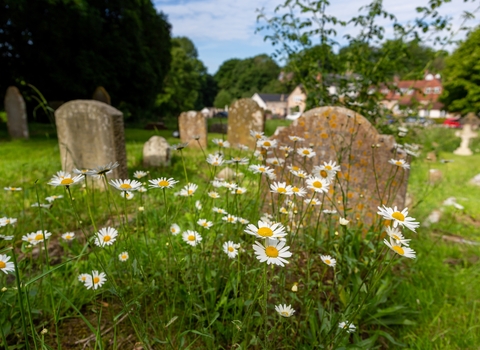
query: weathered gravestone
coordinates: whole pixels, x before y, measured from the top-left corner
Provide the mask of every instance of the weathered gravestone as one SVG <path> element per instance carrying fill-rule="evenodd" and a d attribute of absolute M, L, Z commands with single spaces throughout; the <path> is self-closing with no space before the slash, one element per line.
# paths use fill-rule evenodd
<path fill-rule="evenodd" d="M 110 96 L 103 86 L 98 86 L 100 87 L 97 87 L 92 97 L 92 99 L 98 101 L 106 103 L 106 104 L 111 105 L 111 100 Z"/>
<path fill-rule="evenodd" d="M 153 167 L 166 166 L 170 165 L 170 146 L 166 139 L 162 137 L 158 136 L 153 136 L 144 144 L 143 151 L 143 163 L 144 167 Z"/>
<path fill-rule="evenodd" d="M 91 100 L 74 100 L 64 104 L 55 111 L 55 117 L 62 165 L 62 169 L 70 172 L 73 168 L 90 169 L 116 161 L 120 164 L 108 177 L 124 179 L 128 178 L 124 132 L 123 114 L 118 110 L 102 102 Z"/>
<path fill-rule="evenodd" d="M 265 118 L 263 110 L 253 99 L 245 98 L 236 101 L 229 107 L 227 138 L 230 144 L 235 147 L 239 144 L 245 145 L 254 150 L 256 144 L 256 140 L 249 135 L 251 130 L 263 133 L 265 125 Z"/>
<path fill-rule="evenodd" d="M 201 112 L 193 111 L 189 111 L 187 112 L 183 112 L 179 117 L 178 123 L 179 123 L 180 138 L 182 143 L 188 142 L 190 148 L 200 148 L 200 146 L 206 149 L 207 145 L 207 122 L 205 116 Z"/>
<path fill-rule="evenodd" d="M 325 208 L 337 209 L 340 216 L 344 217 L 344 209 L 348 208 L 346 217 L 356 223 L 368 226 L 378 220 L 377 207 L 383 205 L 392 206 L 397 205 L 401 211 L 404 208 L 409 170 L 389 163 L 391 159 L 406 159 L 406 153 L 399 154 L 400 150 L 395 148 L 395 140 L 393 136 L 379 134 L 367 119 L 351 110 L 340 107 L 321 107 L 306 112 L 285 129 L 279 131 L 278 135 L 271 138 L 278 140 L 279 145 L 293 145 L 288 136 L 299 136 L 306 140 L 301 143 L 297 143 L 297 147 L 312 147 L 317 154 L 312 158 L 306 161 L 297 154 L 293 165 L 302 168 L 310 174 L 314 166 L 320 166 L 325 162 L 334 161 L 341 166 L 341 170 L 338 174 L 324 200 Z M 290 155 L 285 164 L 290 166 L 292 156 Z M 328 198 L 334 201 L 336 207 L 332 207 Z M 282 169 L 276 174 L 280 180 Z M 321 194 L 317 199 L 322 200 Z"/>
<path fill-rule="evenodd" d="M 14 86 L 10 86 L 7 90 L 5 97 L 4 103 L 5 109 L 7 116 L 7 125 L 10 136 L 15 139 L 21 138 L 28 139 L 29 137 L 26 108 L 25 102 L 18 88 Z"/>
<path fill-rule="evenodd" d="M 475 130 L 479 128 L 480 126 L 480 118 L 475 115 L 477 114 L 470 112 L 464 117 L 460 120 L 460 123 L 463 125 L 471 125 L 472 130 Z"/>
<path fill-rule="evenodd" d="M 477 132 L 472 131 L 472 127 L 471 124 L 465 124 L 461 132 L 457 131 L 455 135 L 461 138 L 461 143 L 459 147 L 453 153 L 457 155 L 460 155 L 469 156 L 473 154 L 469 147 L 470 139 L 474 138 L 478 136 Z"/>

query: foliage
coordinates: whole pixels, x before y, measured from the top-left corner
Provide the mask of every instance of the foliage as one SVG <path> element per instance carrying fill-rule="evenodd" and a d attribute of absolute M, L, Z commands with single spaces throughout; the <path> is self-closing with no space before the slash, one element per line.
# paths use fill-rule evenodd
<path fill-rule="evenodd" d="M 277 81 L 280 73 L 280 68 L 274 60 L 265 54 L 261 54 L 252 58 L 242 59 L 231 59 L 224 62 L 214 76 L 220 90 L 219 94 L 223 89 L 222 95 L 219 99 L 219 104 L 215 103 L 215 106 L 219 106 L 220 102 L 225 102 L 230 95 L 227 105 L 237 99 L 245 97 L 250 97 L 255 93 L 261 92 L 270 93 L 280 93 L 285 92 L 282 85 Z"/>
<path fill-rule="evenodd" d="M 449 17 L 439 16 L 438 9 L 446 1 L 442 0 L 429 1 L 427 6 L 415 8 L 420 17 L 407 25 L 400 23 L 396 16 L 385 8 L 382 1 L 376 0 L 360 8 L 358 15 L 347 21 L 342 21 L 328 12 L 330 2 L 326 0 L 314 1 L 295 1 L 287 0 L 275 8 L 275 16 L 271 18 L 260 11 L 259 18 L 262 23 L 257 30 L 266 32 L 265 38 L 277 47 L 276 56 L 285 60 L 297 83 L 301 83 L 307 97 L 307 109 L 320 105 L 340 105 L 356 111 L 373 121 L 382 119 L 386 112 L 379 102 L 384 98 L 380 91 L 386 84 L 391 91 L 396 89 L 393 79 L 396 74 L 406 78 L 417 78 L 429 70 L 441 69 L 441 57 L 445 56 L 442 50 L 435 52 L 427 47 L 427 43 L 437 44 L 443 47 L 452 40 Z M 338 55 L 331 53 L 340 46 L 337 38 L 340 32 L 348 32 L 342 37 L 347 43 L 340 51 Z M 385 40 L 386 25 L 382 25 L 378 23 L 386 23 L 393 28 L 395 40 Z M 336 87 L 336 92 L 331 91 L 331 87 Z M 471 19 L 471 13 L 465 16 Z M 349 34 L 352 30 L 357 34 Z"/>
<path fill-rule="evenodd" d="M 443 75 L 444 79 L 443 86 L 443 93 L 440 100 L 445 104 L 449 111 L 465 114 L 472 112 L 476 114 L 480 113 L 480 66 L 479 62 L 480 56 L 480 26 L 475 31 L 471 32 L 465 41 L 460 44 L 459 46 L 446 61 L 446 66 Z"/>
<path fill-rule="evenodd" d="M 136 118 L 151 112 L 156 97 L 163 87 L 163 81 L 169 68 L 170 60 L 170 26 L 163 13 L 157 13 L 151 1 L 147 0 L 2 0 L 0 6 L 0 64 L 3 68 L 0 72 L 1 92 L 9 85 L 32 84 L 42 92 L 48 101 L 65 101 L 82 98 L 91 98 L 96 86 L 104 86 L 112 98 L 113 105 L 123 110 L 127 116 L 132 115 Z"/>

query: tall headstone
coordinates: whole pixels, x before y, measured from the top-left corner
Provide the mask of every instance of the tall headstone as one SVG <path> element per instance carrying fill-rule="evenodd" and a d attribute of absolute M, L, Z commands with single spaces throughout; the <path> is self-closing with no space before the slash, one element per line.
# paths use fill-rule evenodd
<path fill-rule="evenodd" d="M 98 101 L 106 103 L 106 104 L 111 105 L 111 100 L 110 96 L 103 86 L 98 86 L 100 87 L 97 87 L 92 97 L 92 99 Z"/>
<path fill-rule="evenodd" d="M 166 139 L 162 137 L 154 135 L 144 144 L 143 151 L 143 163 L 144 167 L 153 167 L 166 166 L 170 165 L 170 146 Z"/>
<path fill-rule="evenodd" d="M 256 140 L 249 135 L 251 130 L 263 133 L 265 125 L 265 118 L 263 109 L 253 100 L 248 98 L 244 98 L 236 101 L 229 107 L 228 124 L 228 133 L 227 138 L 230 144 L 235 147 L 239 144 L 245 145 L 252 149 L 255 149 Z"/>
<path fill-rule="evenodd" d="M 5 97 L 4 103 L 5 109 L 7 116 L 7 125 L 10 136 L 15 139 L 23 138 L 24 139 L 28 139 L 29 135 L 27 119 L 26 106 L 23 97 L 17 87 L 13 86 L 9 86 L 7 90 Z"/>
<path fill-rule="evenodd" d="M 377 207 L 384 205 L 390 206 L 397 205 L 401 210 L 404 208 L 409 170 L 389 163 L 391 159 L 406 159 L 407 155 L 395 147 L 395 140 L 393 136 L 380 134 L 367 119 L 351 110 L 340 107 L 320 107 L 306 112 L 285 129 L 279 131 L 277 136 L 271 136 L 281 145 L 288 145 L 293 146 L 288 136 L 300 136 L 306 141 L 296 143 L 296 148 L 303 147 L 312 147 L 316 155 L 305 160 L 296 153 L 294 165 L 304 169 L 307 173 L 311 173 L 315 165 L 321 166 L 325 162 L 334 161 L 341 166 L 341 171 L 337 174 L 338 178 L 334 181 L 324 201 L 325 209 L 335 209 L 339 211 L 339 215 L 344 216 L 344 210 L 347 209 L 347 218 L 367 226 L 378 220 Z M 291 165 L 293 156 L 291 154 L 285 161 L 286 166 Z M 290 180 L 281 178 L 281 169 L 277 175 L 280 182 Z M 335 207 L 328 203 L 327 197 L 334 201 Z M 392 184 L 390 190 L 388 184 Z M 318 199 L 322 200 L 321 195 Z"/>
<path fill-rule="evenodd" d="M 180 138 L 182 143 L 188 142 L 190 148 L 200 148 L 200 144 L 203 148 L 207 148 L 207 122 L 205 116 L 200 112 L 194 111 L 182 112 L 178 119 L 179 126 Z"/>
<path fill-rule="evenodd" d="M 113 178 L 125 179 L 128 177 L 123 118 L 122 112 L 102 102 L 91 100 L 74 100 L 64 104 L 55 111 L 55 117 L 63 171 L 70 171 L 74 168 L 85 169 L 92 169 L 116 161 L 120 164 L 109 176 Z"/>
<path fill-rule="evenodd" d="M 455 135 L 461 138 L 461 143 L 459 147 L 453 153 L 457 155 L 469 156 L 474 154 L 473 153 L 469 147 L 470 139 L 474 138 L 478 136 L 477 132 L 472 131 L 472 125 L 470 124 L 465 124 L 461 132 L 457 131 Z"/>

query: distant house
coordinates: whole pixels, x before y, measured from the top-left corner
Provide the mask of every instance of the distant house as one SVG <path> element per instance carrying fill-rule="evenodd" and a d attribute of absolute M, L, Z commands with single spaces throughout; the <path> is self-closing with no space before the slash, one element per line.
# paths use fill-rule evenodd
<path fill-rule="evenodd" d="M 284 118 L 287 113 L 287 100 L 288 94 L 273 94 L 255 93 L 252 98 L 260 107 L 266 111 L 270 111 L 272 115 L 277 117 Z"/>
<path fill-rule="evenodd" d="M 440 75 L 433 75 L 427 73 L 423 80 L 415 80 L 393 81 L 394 88 L 382 87 L 380 92 L 385 96 L 381 103 L 385 108 L 391 111 L 394 116 L 406 116 L 411 113 L 410 108 L 417 107 L 419 117 L 434 118 L 449 118 L 454 116 L 446 111 L 443 104 L 439 100 L 443 88 Z"/>
<path fill-rule="evenodd" d="M 296 119 L 305 111 L 306 105 L 306 95 L 302 87 L 302 85 L 298 85 L 289 95 L 287 101 L 287 109 L 288 113 L 286 117 L 288 119 Z"/>

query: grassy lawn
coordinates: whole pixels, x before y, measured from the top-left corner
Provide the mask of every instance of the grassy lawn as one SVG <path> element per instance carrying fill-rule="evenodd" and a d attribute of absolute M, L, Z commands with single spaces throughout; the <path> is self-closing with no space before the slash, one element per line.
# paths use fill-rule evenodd
<path fill-rule="evenodd" d="M 446 151 L 455 147 L 455 140 L 449 132 L 444 138 L 450 144 L 444 148 L 431 145 L 436 142 L 441 144 L 443 131 L 434 130 L 434 136 L 423 136 L 425 154 L 432 147 L 439 149 L 438 159 L 449 159 L 448 163 L 426 161 L 423 155 L 413 162 L 408 189 L 413 204 L 409 214 L 422 223 L 434 209 L 443 210 L 440 221 L 409 234 L 418 257 L 414 260 L 406 259 L 394 265 L 384 278 L 380 290 L 390 290 L 383 299 L 380 293 L 371 298 L 372 305 L 378 312 L 371 312 L 368 319 L 359 319 L 361 331 L 338 343 L 338 348 L 478 349 L 480 342 L 480 244 L 480 215 L 480 187 L 468 184 L 469 180 L 480 172 L 480 153 L 470 157 L 460 157 Z M 135 231 L 139 238 L 133 270 L 123 275 L 130 282 L 122 284 L 129 292 L 139 294 L 126 302 L 133 311 L 146 296 L 137 291 L 158 296 L 166 303 L 181 299 L 188 300 L 181 310 L 191 308 L 192 316 L 186 317 L 174 307 L 163 315 L 163 306 L 153 303 L 150 310 L 141 310 L 148 316 L 144 329 L 159 329 L 156 348 L 214 348 L 219 345 L 211 339 L 211 334 L 223 335 L 220 344 L 231 344 L 220 348 L 235 348 L 231 340 L 238 342 L 238 348 L 264 348 L 263 343 L 255 333 L 264 332 L 261 309 L 247 313 L 248 318 L 230 320 L 228 313 L 237 314 L 242 306 L 229 302 L 238 292 L 239 284 L 253 284 L 248 291 L 247 306 L 253 303 L 255 293 L 261 293 L 262 270 L 241 265 L 225 259 L 216 268 L 206 269 L 191 252 L 177 258 L 178 267 L 166 264 L 172 258 L 149 252 L 147 237 L 144 244 L 139 231 L 148 227 L 153 241 L 167 225 L 166 214 L 179 221 L 178 212 L 194 203 L 185 201 L 171 207 L 165 215 L 164 197 L 160 193 L 144 203 L 139 194 L 128 208 L 138 213 Z M 0 129 L 0 186 L 24 186 L 23 194 L 9 193 L 1 196 L 4 205 L 0 206 L 0 217 L 25 215 L 31 219 L 19 222 L 16 234 L 37 230 L 43 219 L 30 207 L 35 197 L 35 181 L 42 185 L 38 187 L 40 197 L 64 193 L 61 188 L 53 189 L 44 185 L 60 167 L 59 151 L 54 129 L 44 125 L 31 125 L 31 141 L 7 141 L 4 124 Z M 326 281 L 324 288 L 341 293 L 332 276 L 309 266 L 311 257 L 306 252 L 298 271 L 282 277 L 271 275 L 272 284 L 282 282 L 289 285 L 285 290 L 272 288 L 272 296 L 289 300 L 301 307 L 297 314 L 308 309 L 312 317 L 271 320 L 272 331 L 278 332 L 278 341 L 269 345 L 277 348 L 300 349 L 321 348 L 313 346 L 325 330 L 329 309 L 320 307 L 330 301 L 322 298 L 318 305 L 302 300 L 309 288 L 315 289 Z M 99 304 L 110 302 L 105 291 L 95 294 L 96 303 L 84 293 L 84 288 L 72 284 L 77 270 L 66 267 L 52 275 L 66 279 L 64 293 L 70 293 L 70 303 L 82 306 L 81 313 L 96 315 L 104 309 L 104 317 L 119 321 L 125 309 L 103 307 Z M 180 142 L 171 136 L 171 131 L 154 131 L 126 129 L 126 143 L 130 179 L 136 170 L 142 170 L 142 145 L 153 135 L 164 136 L 171 145 Z M 202 152 L 186 148 L 185 153 L 188 180 L 195 183 L 208 180 L 210 174 L 199 161 Z M 80 229 L 65 201 L 51 209 L 43 220 L 66 229 Z M 185 175 L 181 157 L 176 152 L 170 169 L 150 169 L 150 178 L 163 176 L 181 178 Z M 96 329 L 95 317 L 82 321 L 66 300 L 58 306 L 68 319 L 60 330 L 67 333 L 67 324 L 90 322 Z M 11 317 L 10 309 L 15 303 L 15 294 L 9 292 L 0 297 L 3 317 Z M 48 294 L 40 289 L 47 282 L 39 282 L 29 289 L 32 302 L 42 304 L 37 298 L 48 300 Z M 114 327 L 119 344 L 126 338 L 122 332 L 133 333 L 132 327 L 124 324 Z M 440 170 L 444 176 L 440 182 L 428 184 L 428 173 L 431 168 Z M 272 135 L 277 126 L 289 125 L 286 121 L 272 120 L 267 122 L 266 135 Z M 149 256 L 158 258 L 158 272 L 143 269 L 140 263 L 153 264 Z M 454 197 L 464 210 L 441 205 L 448 197 Z M 162 280 L 170 274 L 185 281 L 185 287 L 173 287 L 173 280 Z M 194 292 L 188 285 L 198 279 L 206 282 L 205 288 Z M 294 281 L 302 281 L 305 292 L 293 293 L 290 289 Z M 252 213 L 258 211 L 253 202 L 247 202 L 240 213 Z M 92 334 L 91 328 L 77 328 L 79 338 L 85 338 Z M 107 218 L 106 207 L 98 207 L 93 215 L 103 219 Z M 79 262 L 84 270 L 96 261 L 93 256 Z M 220 232 L 219 237 L 236 237 L 240 230 Z M 74 243 L 70 248 L 77 254 L 82 254 L 82 244 Z M 378 332 L 374 344 L 363 341 L 373 332 Z M 52 320 L 39 317 L 43 323 L 36 326 L 38 332 Z M 34 310 L 35 316 L 47 312 L 49 303 L 45 301 L 44 310 Z M 159 245 L 168 246 L 172 242 L 158 237 Z M 83 206 L 85 197 L 78 192 L 76 201 Z M 123 265 L 111 262 L 113 268 L 123 273 Z M 1 278 L 0 288 L 13 280 Z M 208 249 L 201 253 L 205 259 L 211 259 Z M 17 321 L 14 332 L 21 333 L 21 325 Z M 138 206 L 145 206 L 144 215 L 136 211 Z M 182 219 L 195 222 L 196 215 Z M 200 269 L 185 272 L 184 266 Z M 298 347 L 290 339 L 301 339 Z M 241 329 L 255 329 L 248 335 Z M 180 328 L 189 332 L 175 335 Z M 33 254 L 25 250 L 25 256 L 32 258 Z M 319 252 L 322 247 L 314 242 L 314 246 Z M 223 135 L 209 134 L 210 139 Z M 212 288 L 220 291 L 216 298 Z M 303 237 L 305 246 L 312 245 Z M 124 202 L 117 199 L 120 209 Z M 208 304 L 213 314 L 204 308 Z M 475 243 L 461 242 L 462 238 Z M 352 272 L 357 263 L 352 261 Z M 167 274 L 163 268 L 172 269 Z M 241 273 L 243 280 L 236 280 Z"/>

